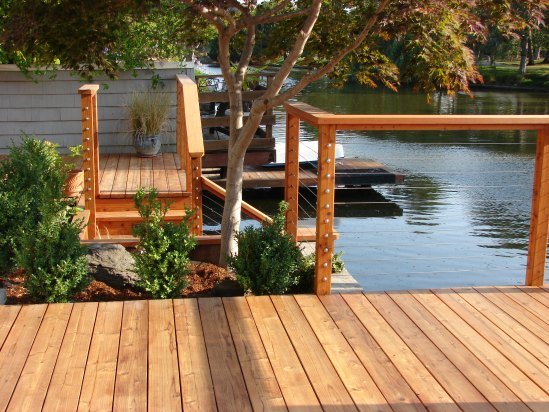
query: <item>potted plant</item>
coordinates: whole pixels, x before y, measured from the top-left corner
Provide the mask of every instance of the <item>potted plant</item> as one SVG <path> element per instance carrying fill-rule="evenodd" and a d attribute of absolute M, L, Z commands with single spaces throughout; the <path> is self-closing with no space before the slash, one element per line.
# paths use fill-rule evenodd
<path fill-rule="evenodd" d="M 152 157 L 157 155 L 161 147 L 161 139 L 160 135 L 165 129 L 170 108 L 170 97 L 167 93 L 153 92 L 141 92 L 134 93 L 127 104 L 130 130 L 133 136 L 133 144 L 139 156 L 144 157 Z"/>
<path fill-rule="evenodd" d="M 69 170 L 67 179 L 65 184 L 64 191 L 64 196 L 69 197 L 76 198 L 80 196 L 83 191 L 84 185 L 84 172 L 82 168 L 77 166 L 78 164 L 76 161 L 71 163 L 72 169 Z M 81 157 L 83 149 L 82 145 L 75 146 L 69 147 L 70 152 L 70 156 L 74 159 Z"/>

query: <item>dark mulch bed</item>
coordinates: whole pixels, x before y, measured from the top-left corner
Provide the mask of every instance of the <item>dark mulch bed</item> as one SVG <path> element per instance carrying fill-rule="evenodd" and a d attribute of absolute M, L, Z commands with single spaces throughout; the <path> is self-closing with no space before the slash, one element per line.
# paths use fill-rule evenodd
<path fill-rule="evenodd" d="M 180 292 L 182 297 L 206 297 L 215 296 L 214 287 L 216 284 L 225 279 L 233 279 L 235 278 L 224 269 L 209 263 L 202 263 L 191 263 L 190 268 L 191 272 L 188 277 L 189 282 L 189 286 Z M 150 299 L 150 296 L 144 291 L 127 288 L 123 289 L 116 289 L 100 281 L 93 280 L 85 290 L 74 297 L 74 302 L 87 302 Z M 24 285 L 24 282 L 26 277 L 24 272 L 20 270 L 4 276 L 5 281 L 7 300 L 6 304 L 26 304 L 33 303 Z"/>

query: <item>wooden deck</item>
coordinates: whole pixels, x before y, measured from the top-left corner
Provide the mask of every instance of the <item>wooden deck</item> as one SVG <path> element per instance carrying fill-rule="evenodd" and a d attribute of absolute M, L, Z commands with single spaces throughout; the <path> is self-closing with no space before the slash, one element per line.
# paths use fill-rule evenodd
<path fill-rule="evenodd" d="M 155 187 L 160 194 L 176 196 L 186 192 L 186 180 L 185 171 L 180 168 L 178 157 L 176 153 L 164 153 L 152 158 L 142 158 L 132 154 L 104 154 L 99 157 L 99 198 L 128 198 L 133 196 L 140 187 Z"/>
<path fill-rule="evenodd" d="M 176 300 L 18 306 L 0 307 L 0 367 L 2 371 L 0 390 L 0 410 L 24 411 L 55 410 L 65 411 L 92 410 L 212 411 L 282 410 L 453 411 L 549 411 L 549 293 L 547 289 L 507 287 L 427 291 L 317 296 L 308 295 L 236 298 L 213 298 Z"/>

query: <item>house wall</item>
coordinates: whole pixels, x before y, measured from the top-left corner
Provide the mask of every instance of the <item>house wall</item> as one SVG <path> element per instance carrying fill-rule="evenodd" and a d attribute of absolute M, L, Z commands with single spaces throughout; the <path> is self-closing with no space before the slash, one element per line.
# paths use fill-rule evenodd
<path fill-rule="evenodd" d="M 175 149 L 176 74 L 185 74 L 194 77 L 194 70 L 190 64 L 182 68 L 176 63 L 167 63 L 162 65 L 158 64 L 155 70 L 137 70 L 134 75 L 129 72 L 122 72 L 117 80 L 111 80 L 105 77 L 100 77 L 91 82 L 82 81 L 65 70 L 59 70 L 53 79 L 48 75 L 35 76 L 34 80 L 30 80 L 23 75 L 15 65 L 0 65 L 0 154 L 6 153 L 11 145 L 20 142 L 22 132 L 57 143 L 61 148 L 81 144 L 81 121 L 79 87 L 85 83 L 95 83 L 101 85 L 98 93 L 99 143 L 102 152 L 132 152 L 131 137 L 128 131 L 127 113 L 124 106 L 132 92 L 151 89 L 153 75 L 158 75 L 160 83 L 156 90 L 167 92 L 172 95 L 172 106 L 167 131 L 163 137 L 164 150 L 169 151 Z"/>

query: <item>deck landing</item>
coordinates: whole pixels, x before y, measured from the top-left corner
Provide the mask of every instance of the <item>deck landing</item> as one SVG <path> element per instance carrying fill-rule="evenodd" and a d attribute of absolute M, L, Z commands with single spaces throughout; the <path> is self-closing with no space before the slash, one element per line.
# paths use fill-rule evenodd
<path fill-rule="evenodd" d="M 0 367 L 3 372 L 0 388 L 0 410 L 131 410 L 242 411 L 271 409 L 282 410 L 461 411 L 549 411 L 549 327 L 549 294 L 546 289 L 506 287 L 408 292 L 396 292 L 316 297 L 312 295 L 169 300 L 0 307 Z"/>

